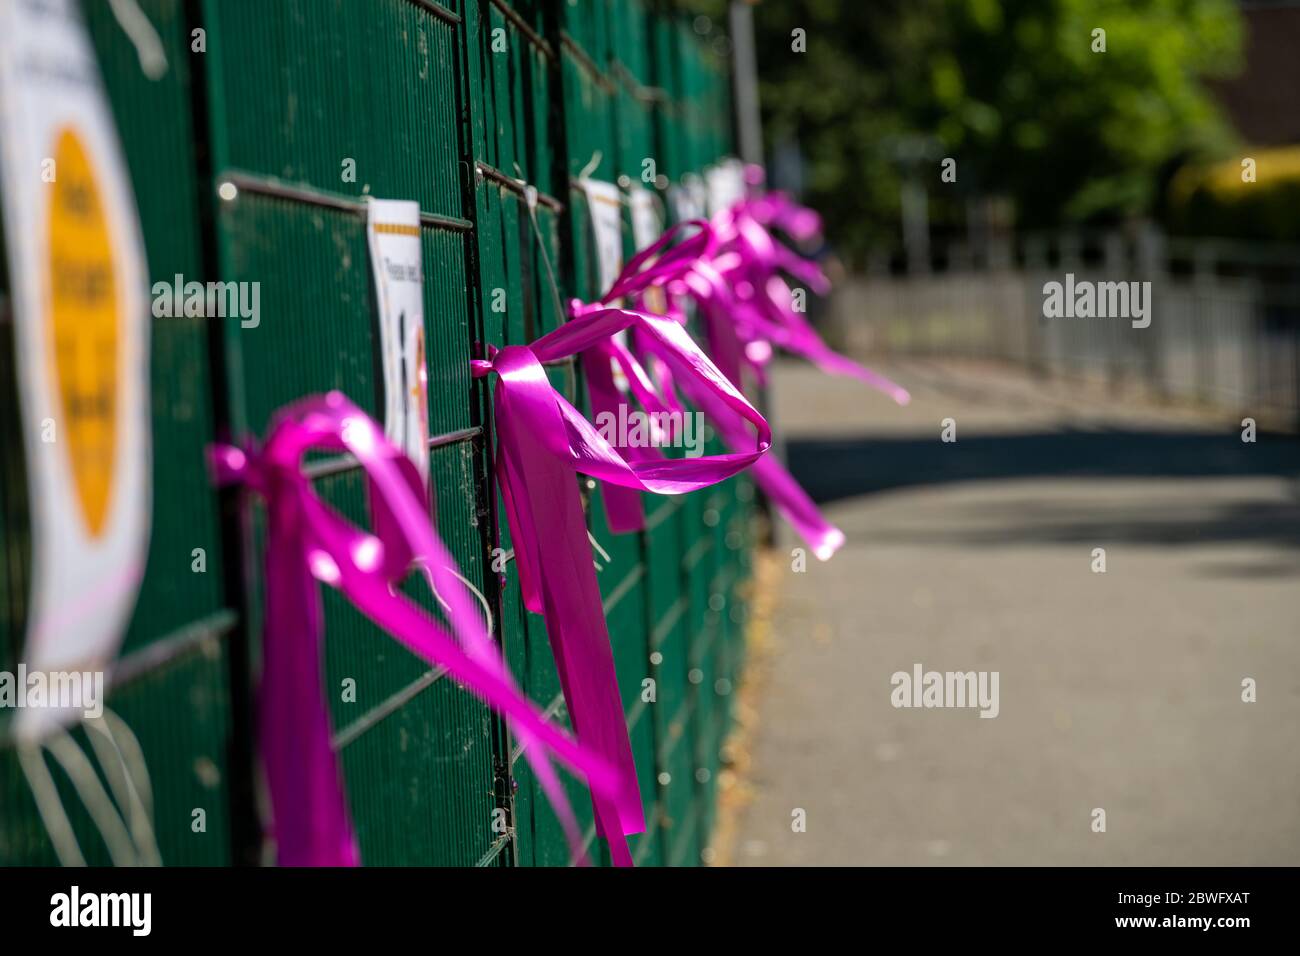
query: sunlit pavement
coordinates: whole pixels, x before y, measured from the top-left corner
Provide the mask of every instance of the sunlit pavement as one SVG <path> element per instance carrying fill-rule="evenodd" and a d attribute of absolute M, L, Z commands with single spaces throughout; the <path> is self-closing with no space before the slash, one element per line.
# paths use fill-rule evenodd
<path fill-rule="evenodd" d="M 731 863 L 768 865 L 855 864 L 1298 864 L 1300 855 L 1300 439 L 1265 432 L 1254 445 L 1241 442 L 1240 414 L 1208 415 L 1108 400 L 1100 390 L 1039 381 L 1007 368 L 913 361 L 883 368 L 915 392 L 912 405 L 902 410 L 857 384 L 788 364 L 776 370 L 773 417 L 786 436 L 791 464 L 849 539 L 831 562 L 791 571 L 793 536 L 783 530 L 781 587 L 748 778 L 753 800 L 742 810 Z M 919 664 L 927 671 L 998 671 L 999 714 L 983 720 L 977 710 L 891 707 L 891 675 Z M 957 442 L 939 440 L 944 418 L 955 419 Z M 1245 678 L 1257 681 L 1257 703 L 1242 702 Z M 1093 572 L 1095 548 L 1105 548 L 1106 573 Z M 1105 832 L 1094 832 L 1097 808 L 1105 811 Z"/>

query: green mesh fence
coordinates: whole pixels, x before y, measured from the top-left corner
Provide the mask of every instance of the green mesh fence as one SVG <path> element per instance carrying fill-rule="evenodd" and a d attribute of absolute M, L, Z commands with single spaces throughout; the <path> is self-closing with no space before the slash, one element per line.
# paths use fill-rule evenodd
<path fill-rule="evenodd" d="M 260 839 L 251 693 L 259 657 L 264 513 L 210 487 L 203 450 L 218 436 L 261 434 L 276 408 L 303 395 L 338 388 L 375 416 L 383 408 L 374 299 L 365 227 L 365 197 L 417 199 L 421 210 L 432 471 L 438 528 L 467 578 L 487 596 L 507 663 L 529 695 L 557 722 L 568 722 L 542 618 L 524 611 L 493 475 L 490 381 L 471 381 L 467 362 L 487 344 L 523 343 L 559 325 L 567 297 L 597 298 L 601 291 L 580 175 L 656 188 L 711 165 L 731 152 L 727 64 L 698 39 L 685 12 L 637 0 L 456 0 L 140 0 L 167 51 L 168 74 L 154 82 L 141 75 L 135 51 L 101 0 L 83 0 L 140 204 L 151 278 L 260 282 L 261 322 L 254 328 L 224 319 L 155 319 L 151 326 L 155 500 L 147 573 L 108 702 L 135 730 L 151 773 L 159 849 L 166 864 L 269 863 Z M 723 740 L 740 666 L 751 549 L 752 484 L 744 476 L 687 497 L 646 497 L 646 531 L 612 535 L 597 488 L 579 481 L 593 535 L 608 554 L 598 571 L 649 827 L 632 845 L 638 864 L 691 865 L 707 859 Z M 364 861 L 371 864 L 564 865 L 570 857 L 559 827 L 507 727 L 469 693 L 403 649 L 333 592 L 325 594 L 325 667 L 335 733 Z M 21 443 L 12 411 L 0 411 L 5 426 L 0 474 L 0 668 L 14 670 L 23 639 L 30 544 Z M 0 716 L 0 864 L 54 862 L 53 853 Z M 365 519 L 364 478 L 352 460 L 318 455 L 309 465 L 320 496 L 354 520 Z M 91 862 L 107 862 L 105 848 L 72 787 L 54 771 L 78 841 Z M 15 405 L 12 340 L 0 276 L 0 410 Z M 594 858 L 603 859 L 584 786 L 565 776 Z M 548 369 L 554 384 L 584 407 L 580 367 L 568 361 Z M 423 583 L 406 589 L 433 611 Z M 207 555 L 205 571 L 192 570 L 195 548 Z M 646 679 L 655 681 L 654 701 L 642 699 Z M 625 253 L 634 251 L 625 209 Z M 336 691 L 355 681 L 355 701 Z"/>

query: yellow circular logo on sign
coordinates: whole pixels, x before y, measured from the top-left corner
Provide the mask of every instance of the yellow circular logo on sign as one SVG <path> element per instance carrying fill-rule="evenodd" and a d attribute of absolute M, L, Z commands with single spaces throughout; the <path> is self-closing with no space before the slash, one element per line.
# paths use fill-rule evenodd
<path fill-rule="evenodd" d="M 59 439 L 68 452 L 81 513 L 92 538 L 101 535 L 106 521 L 114 468 L 117 423 L 119 319 L 113 253 L 101 192 L 83 143 L 74 130 L 66 128 L 59 133 L 53 155 L 56 177 L 50 197 L 50 332 L 52 340 L 52 376 L 63 408 Z"/>

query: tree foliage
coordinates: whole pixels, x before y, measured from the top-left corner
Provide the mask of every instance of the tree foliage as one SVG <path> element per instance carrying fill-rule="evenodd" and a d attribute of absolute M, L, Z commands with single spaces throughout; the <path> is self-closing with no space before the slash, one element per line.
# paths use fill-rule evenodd
<path fill-rule="evenodd" d="M 1232 0 L 766 0 L 755 8 L 761 95 L 768 144 L 796 141 L 804 157 L 807 197 L 827 218 L 829 236 L 849 253 L 898 235 L 899 183 L 909 170 L 925 185 L 938 226 L 958 224 L 966 198 L 980 196 L 1009 197 L 1020 226 L 1039 227 L 1124 217 L 1150 211 L 1169 172 L 1182 158 L 1221 151 L 1231 146 L 1231 134 L 1202 83 L 1205 78 L 1229 74 L 1238 67 L 1242 25 Z M 957 183 L 940 183 L 941 158 L 957 159 Z M 805 30 L 806 52 L 795 52 L 795 30 Z M 1099 30 L 1104 30 L 1105 52 L 1096 52 Z"/>

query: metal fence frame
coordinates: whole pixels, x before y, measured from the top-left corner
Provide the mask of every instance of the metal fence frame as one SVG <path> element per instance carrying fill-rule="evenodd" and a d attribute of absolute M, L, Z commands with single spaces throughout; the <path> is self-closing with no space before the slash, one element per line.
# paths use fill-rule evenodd
<path fill-rule="evenodd" d="M 1137 389 L 1156 399 L 1193 403 L 1251 416 L 1285 428 L 1300 425 L 1300 247 L 1204 238 L 1170 238 L 1150 226 L 1126 231 L 1033 234 L 978 250 L 959 242 L 937 252 L 940 270 L 890 272 L 879 258 L 875 269 L 839 284 L 827 314 L 828 334 L 856 353 L 953 356 L 1008 361 L 1028 366 L 1043 374 L 1100 380 L 1117 393 Z M 1068 273 L 1078 282 L 1151 282 L 1151 326 L 1139 329 L 1123 318 L 1044 318 L 1044 285 L 1063 281 Z"/>
<path fill-rule="evenodd" d="M 210 486 L 203 451 L 217 437 L 260 433 L 274 408 L 307 392 L 339 387 L 368 411 L 379 412 L 362 197 L 418 198 L 422 209 L 433 472 L 439 529 L 466 576 L 489 596 L 504 656 L 525 689 L 556 721 L 567 719 L 542 621 L 524 611 L 515 576 L 491 571 L 494 548 L 511 548 L 493 480 L 490 382 L 470 380 L 467 360 L 485 345 L 525 342 L 563 321 L 549 276 L 555 271 L 560 295 L 597 296 L 585 208 L 571 181 L 601 151 L 593 176 L 637 178 L 646 156 L 673 182 L 732 153 L 727 64 L 704 46 L 675 4 L 600 0 L 578 6 L 546 0 L 140 0 L 163 40 L 170 72 L 158 83 L 142 77 L 132 48 L 102 3 L 83 0 L 141 207 L 151 278 L 262 282 L 264 322 L 256 331 L 218 320 L 155 320 L 152 340 L 156 507 L 146 580 L 107 702 L 136 730 L 153 776 L 157 837 L 167 864 L 267 863 L 261 839 L 252 704 L 260 638 L 262 511 Z M 611 555 L 599 574 L 650 827 L 632 846 L 638 863 L 687 865 L 707 860 L 721 750 L 741 665 L 751 544 L 752 484 L 742 476 L 691 496 L 647 499 L 647 531 L 614 537 L 605 526 L 598 491 L 583 483 L 591 530 Z M 332 701 L 335 735 L 364 860 L 376 864 L 545 865 L 569 861 L 562 834 L 505 725 L 469 694 L 401 649 L 335 595 L 325 594 L 327 688 L 356 678 L 359 703 Z M 21 648 L 28 540 L 20 449 L 6 430 L 0 479 L 0 667 L 12 670 Z M 0 864 L 50 863 L 53 854 L 0 723 Z M 364 516 L 364 487 L 355 462 L 325 457 L 309 465 L 319 494 L 356 521 Z M 89 861 L 106 862 L 102 841 L 66 780 L 60 792 Z M 581 370 L 572 362 L 551 367 L 552 380 L 581 406 Z M 602 859 L 584 787 L 569 781 L 594 854 Z M 9 335 L 0 321 L 0 388 L 13 388 Z M 357 163 L 357 183 L 339 180 L 344 157 Z M 193 548 L 205 549 L 207 572 L 191 572 Z M 656 681 L 656 702 L 641 701 L 646 678 Z M 530 212 L 524 184 L 538 188 L 540 203 Z M 506 312 L 491 307 L 495 289 L 505 289 Z M 192 828 L 193 810 L 204 809 L 206 829 Z M 493 828 L 495 810 L 505 810 L 506 832 Z M 201 27 L 207 52 L 191 49 Z"/>

